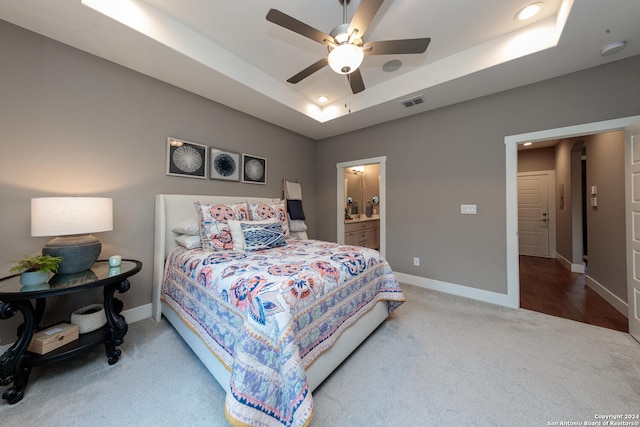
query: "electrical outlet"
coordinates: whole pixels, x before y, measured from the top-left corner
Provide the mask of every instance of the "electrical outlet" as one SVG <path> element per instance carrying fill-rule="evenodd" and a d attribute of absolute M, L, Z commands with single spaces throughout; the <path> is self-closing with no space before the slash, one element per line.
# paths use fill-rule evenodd
<path fill-rule="evenodd" d="M 420 266 L 420 258 L 418 257 L 414 257 L 413 260 L 413 266 Z"/>

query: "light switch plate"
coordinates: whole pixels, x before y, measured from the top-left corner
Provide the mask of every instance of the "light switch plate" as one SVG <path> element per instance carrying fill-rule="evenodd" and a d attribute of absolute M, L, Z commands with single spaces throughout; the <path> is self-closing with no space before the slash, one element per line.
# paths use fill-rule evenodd
<path fill-rule="evenodd" d="M 477 207 L 474 203 L 473 205 L 461 205 L 461 214 L 477 214 Z"/>

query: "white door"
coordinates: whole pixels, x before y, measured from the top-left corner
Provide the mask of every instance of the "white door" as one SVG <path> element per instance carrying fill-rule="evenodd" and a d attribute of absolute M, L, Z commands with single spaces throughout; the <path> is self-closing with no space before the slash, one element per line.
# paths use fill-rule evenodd
<path fill-rule="evenodd" d="M 636 340 L 640 341 L 640 122 L 636 122 L 625 129 L 625 178 L 626 210 L 627 256 L 628 315 L 630 333 Z"/>
<path fill-rule="evenodd" d="M 520 255 L 528 255 L 544 257 L 549 257 L 549 229 L 550 219 L 548 195 L 548 174 L 518 174 L 518 228 L 519 250 Z"/>

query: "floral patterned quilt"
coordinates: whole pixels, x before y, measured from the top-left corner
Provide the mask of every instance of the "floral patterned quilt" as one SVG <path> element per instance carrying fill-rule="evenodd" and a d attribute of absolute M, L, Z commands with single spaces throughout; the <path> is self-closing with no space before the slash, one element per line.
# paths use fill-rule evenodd
<path fill-rule="evenodd" d="M 233 425 L 268 426 L 303 426 L 309 423 L 313 410 L 313 401 L 304 370 L 324 351 L 330 347 L 343 331 L 381 300 L 389 300 L 389 311 L 396 309 L 405 299 L 388 263 L 375 250 L 320 241 L 290 239 L 284 247 L 252 252 L 188 250 L 180 247 L 171 252 L 166 263 L 161 297 L 200 337 L 231 373 L 230 388 L 225 404 L 227 419 Z"/>

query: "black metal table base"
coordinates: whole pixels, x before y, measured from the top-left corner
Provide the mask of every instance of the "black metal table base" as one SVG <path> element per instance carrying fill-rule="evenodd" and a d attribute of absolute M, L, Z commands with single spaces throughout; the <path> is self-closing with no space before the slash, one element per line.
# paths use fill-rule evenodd
<path fill-rule="evenodd" d="M 71 357 L 77 353 L 104 342 L 108 362 L 111 366 L 119 360 L 122 351 L 116 347 L 123 344 L 128 328 L 125 318 L 120 314 L 123 308 L 123 303 L 113 296 L 116 291 L 123 293 L 130 289 L 130 282 L 126 280 L 105 285 L 103 289 L 105 314 L 107 319 L 107 324 L 99 331 L 81 335 L 80 339 L 43 355 L 32 353 L 27 350 L 35 332 L 38 328 L 45 306 L 45 298 L 36 298 L 36 309 L 29 300 L 9 301 L 0 301 L 0 319 L 8 319 L 16 315 L 18 311 L 22 314 L 24 321 L 18 328 L 18 339 L 0 358 L 0 385 L 5 386 L 12 384 L 1 396 L 10 404 L 14 404 L 23 399 L 29 376 L 33 367 L 62 360 Z"/>

